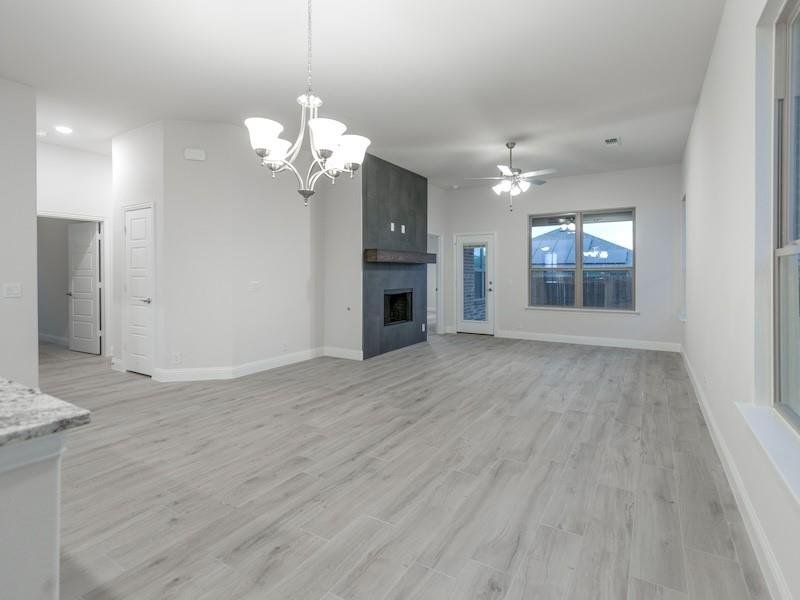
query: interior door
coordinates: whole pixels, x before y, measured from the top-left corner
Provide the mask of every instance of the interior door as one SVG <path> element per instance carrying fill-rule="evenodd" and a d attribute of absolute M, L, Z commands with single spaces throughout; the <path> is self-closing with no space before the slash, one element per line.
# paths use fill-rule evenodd
<path fill-rule="evenodd" d="M 457 310 L 457 331 L 461 332 L 494 335 L 494 263 L 493 234 L 456 236 Z"/>
<path fill-rule="evenodd" d="M 154 309 L 153 304 L 154 292 L 154 260 L 153 209 L 147 208 L 126 210 L 124 231 L 125 243 L 125 265 L 126 271 L 124 287 L 125 315 L 124 334 L 125 338 L 123 351 L 126 370 L 132 371 L 147 375 L 152 375 L 154 359 Z"/>
<path fill-rule="evenodd" d="M 70 350 L 96 354 L 101 353 L 100 334 L 100 247 L 99 224 L 94 221 L 68 224 L 68 256 L 69 278 L 68 302 L 69 346 Z"/>

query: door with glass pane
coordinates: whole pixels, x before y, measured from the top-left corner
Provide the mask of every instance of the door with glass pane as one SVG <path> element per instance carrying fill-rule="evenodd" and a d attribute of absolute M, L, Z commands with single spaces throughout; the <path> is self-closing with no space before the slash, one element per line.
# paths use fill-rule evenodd
<path fill-rule="evenodd" d="M 462 332 L 494 335 L 494 315 L 493 234 L 484 234 L 480 235 L 456 235 L 457 313 L 457 331 Z"/>

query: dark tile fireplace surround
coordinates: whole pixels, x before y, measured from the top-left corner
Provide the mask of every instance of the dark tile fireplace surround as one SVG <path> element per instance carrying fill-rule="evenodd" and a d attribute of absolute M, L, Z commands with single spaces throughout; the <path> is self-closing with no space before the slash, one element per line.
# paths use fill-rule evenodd
<path fill-rule="evenodd" d="M 365 359 L 426 340 L 428 335 L 423 329 L 426 321 L 427 271 L 425 263 L 434 259 L 427 252 L 427 179 L 374 156 L 368 154 L 363 165 L 362 182 L 363 224 L 363 355 Z"/>

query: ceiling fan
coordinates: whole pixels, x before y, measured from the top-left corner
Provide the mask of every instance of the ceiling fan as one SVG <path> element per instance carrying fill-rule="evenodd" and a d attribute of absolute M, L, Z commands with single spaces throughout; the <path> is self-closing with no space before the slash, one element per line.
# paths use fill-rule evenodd
<path fill-rule="evenodd" d="M 513 211 L 513 197 L 527 191 L 532 185 L 541 186 L 547 182 L 539 177 L 555 173 L 555 169 L 545 169 L 523 172 L 518 168 L 513 168 L 513 158 L 512 154 L 516 143 L 510 141 L 506 143 L 509 153 L 509 165 L 497 165 L 502 176 L 496 177 L 468 178 L 471 180 L 498 180 L 499 182 L 491 188 L 498 195 L 505 193 L 509 193 L 509 209 Z"/>

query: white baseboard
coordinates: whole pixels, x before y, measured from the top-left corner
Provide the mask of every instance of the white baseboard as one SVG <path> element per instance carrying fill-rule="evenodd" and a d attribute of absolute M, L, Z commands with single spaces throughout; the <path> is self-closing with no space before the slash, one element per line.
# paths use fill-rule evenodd
<path fill-rule="evenodd" d="M 714 416 L 702 387 L 698 383 L 695 372 L 686 353 L 682 351 L 683 360 L 714 445 L 721 462 L 743 520 L 744 524 L 771 595 L 774 600 L 791 600 L 792 595 L 768 538 L 762 526 L 732 455 L 724 438 L 720 433 Z"/>
<path fill-rule="evenodd" d="M 160 368 L 154 369 L 152 377 L 155 381 L 167 382 L 217 380 L 232 379 L 312 359 L 322 355 L 322 350 L 318 348 L 310 349 L 237 365 L 217 367 L 183 368 L 168 369 Z"/>
<path fill-rule="evenodd" d="M 580 336 L 505 330 L 495 330 L 495 337 L 538 341 L 598 346 L 677 352 L 681 352 L 682 348 L 680 343 L 619 338 Z"/>
<path fill-rule="evenodd" d="M 456 334 L 457 332 L 456 328 L 452 326 L 446 326 L 444 329 L 444 333 L 447 334 Z"/>
<path fill-rule="evenodd" d="M 355 350 L 335 347 L 324 347 L 322 350 L 322 355 L 325 356 L 359 361 L 363 360 L 363 352 Z"/>
<path fill-rule="evenodd" d="M 121 372 L 125 372 L 126 370 L 123 363 L 122 359 L 118 357 L 112 357 L 111 362 L 111 366 L 112 370 Z"/>
<path fill-rule="evenodd" d="M 38 337 L 40 342 L 50 343 L 64 347 L 69 347 L 69 342 L 68 338 L 45 333 L 39 332 Z"/>

